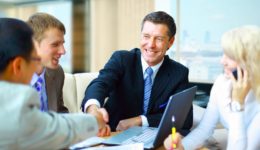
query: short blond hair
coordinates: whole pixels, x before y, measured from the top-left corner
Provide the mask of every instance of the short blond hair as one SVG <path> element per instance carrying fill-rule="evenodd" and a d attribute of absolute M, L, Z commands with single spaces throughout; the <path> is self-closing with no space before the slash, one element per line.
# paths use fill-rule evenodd
<path fill-rule="evenodd" d="M 242 66 L 243 66 L 248 70 L 250 82 L 253 90 L 258 99 L 260 99 L 260 64 L 259 66 L 260 58 L 260 30 L 259 26 L 244 26 L 242 27 L 233 29 L 223 34 L 221 42 L 222 46 L 223 49 L 225 54 L 237 62 Z"/>
<path fill-rule="evenodd" d="M 63 24 L 63 23 L 53 16 L 49 14 L 45 13 L 36 13 L 29 17 L 29 18 L 27 22 L 30 25 L 34 32 L 34 36 L 32 37 L 38 42 L 42 42 L 40 41 L 44 38 L 44 34 L 48 29 L 52 28 L 56 28 L 63 32 L 65 35 L 66 31 L 65 28 Z"/>

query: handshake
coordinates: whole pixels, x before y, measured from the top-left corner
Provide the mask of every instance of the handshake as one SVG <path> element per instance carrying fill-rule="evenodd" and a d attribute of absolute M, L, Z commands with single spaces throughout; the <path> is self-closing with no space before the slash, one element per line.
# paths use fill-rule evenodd
<path fill-rule="evenodd" d="M 86 110 L 86 112 L 93 115 L 96 119 L 98 123 L 99 129 L 98 135 L 96 136 L 102 136 L 100 137 L 106 136 L 110 136 L 111 130 L 109 125 L 107 124 L 109 120 L 109 117 L 107 111 L 103 108 L 99 108 L 99 107 L 95 105 L 93 105 L 89 106 Z"/>
<path fill-rule="evenodd" d="M 94 105 L 90 105 L 86 110 L 86 112 L 95 116 L 97 120 L 99 127 L 99 131 L 97 136 L 103 137 L 104 136 L 110 136 L 111 130 L 110 126 L 107 124 L 109 121 L 109 116 L 107 110 L 103 108 L 99 108 L 98 106 Z M 129 119 L 120 120 L 116 128 L 116 131 L 122 131 L 127 129 L 133 126 L 141 126 L 142 124 L 142 120 L 141 116 L 135 116 L 137 117 L 127 118 Z"/>

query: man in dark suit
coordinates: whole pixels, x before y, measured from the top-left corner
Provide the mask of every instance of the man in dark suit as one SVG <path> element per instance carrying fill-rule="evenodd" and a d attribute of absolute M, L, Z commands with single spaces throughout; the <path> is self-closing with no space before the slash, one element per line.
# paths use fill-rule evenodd
<path fill-rule="evenodd" d="M 148 14 L 143 20 L 141 34 L 141 50 L 137 48 L 133 49 L 130 51 L 116 51 L 101 71 L 98 77 L 90 83 L 86 90 L 84 99 L 82 103 L 82 107 L 85 112 L 100 112 L 100 115 L 103 115 L 104 120 L 108 122 L 109 126 L 100 131 L 98 135 L 102 136 L 109 135 L 110 129 L 119 131 L 124 130 L 132 126 L 149 126 L 156 127 L 158 126 L 170 96 L 187 88 L 188 86 L 188 69 L 179 63 L 171 59 L 166 55 L 166 51 L 174 44 L 174 36 L 176 32 L 176 26 L 172 17 L 164 12 L 159 11 Z M 185 136 L 188 132 L 192 125 L 193 116 L 191 108 L 181 132 Z M 149 75 L 152 81 L 148 83 L 152 85 L 151 90 L 147 90 L 147 82 L 146 81 Z M 107 96 L 109 98 L 105 104 L 104 101 Z M 152 73 L 146 72 L 149 67 Z M 148 96 L 148 107 L 145 103 Z"/>
<path fill-rule="evenodd" d="M 47 111 L 51 110 L 57 112 L 68 112 L 68 109 L 64 106 L 62 94 L 62 90 L 64 82 L 64 72 L 59 64 L 59 60 L 61 56 L 65 54 L 64 44 L 64 40 L 65 28 L 63 24 L 58 19 L 51 15 L 44 13 L 35 13 L 29 18 L 27 22 L 32 28 L 34 32 L 34 41 L 38 55 L 41 57 L 41 65 L 33 76 L 31 81 L 31 85 L 37 89 L 40 96 L 41 104 L 41 111 Z"/>

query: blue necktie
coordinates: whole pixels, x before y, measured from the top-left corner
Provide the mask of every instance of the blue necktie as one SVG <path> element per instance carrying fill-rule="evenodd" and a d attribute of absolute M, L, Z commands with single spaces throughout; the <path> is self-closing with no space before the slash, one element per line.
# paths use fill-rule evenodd
<path fill-rule="evenodd" d="M 151 93 L 152 85 L 152 77 L 153 71 L 151 67 L 148 67 L 145 71 L 145 72 L 147 75 L 147 76 L 144 81 L 144 105 L 143 109 L 145 111 L 143 111 L 145 115 L 147 112 L 147 110 L 149 103 Z"/>
<path fill-rule="evenodd" d="M 46 101 L 45 103 L 42 92 L 43 84 L 43 79 L 40 77 L 39 77 L 34 86 L 34 87 L 37 91 L 40 97 L 40 105 L 41 103 L 40 107 L 41 111 L 48 111 L 48 106 Z"/>

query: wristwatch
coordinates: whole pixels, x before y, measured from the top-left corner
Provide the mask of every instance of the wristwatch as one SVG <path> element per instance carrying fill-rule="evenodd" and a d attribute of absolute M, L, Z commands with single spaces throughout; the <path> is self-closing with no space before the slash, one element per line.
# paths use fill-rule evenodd
<path fill-rule="evenodd" d="M 240 112 L 244 110 L 244 105 L 242 105 L 237 101 L 232 101 L 231 104 L 231 111 L 236 112 Z"/>

